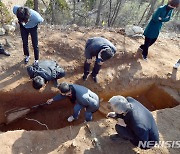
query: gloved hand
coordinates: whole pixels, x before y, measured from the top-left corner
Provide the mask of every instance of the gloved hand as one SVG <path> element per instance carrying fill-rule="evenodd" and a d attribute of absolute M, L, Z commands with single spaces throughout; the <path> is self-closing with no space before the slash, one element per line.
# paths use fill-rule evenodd
<path fill-rule="evenodd" d="M 49 99 L 49 101 L 48 99 L 46 103 L 48 104 L 52 104 L 53 100 L 54 99 Z"/>
<path fill-rule="evenodd" d="M 114 112 L 109 112 L 106 117 L 109 118 L 115 118 L 116 117 L 116 113 Z"/>

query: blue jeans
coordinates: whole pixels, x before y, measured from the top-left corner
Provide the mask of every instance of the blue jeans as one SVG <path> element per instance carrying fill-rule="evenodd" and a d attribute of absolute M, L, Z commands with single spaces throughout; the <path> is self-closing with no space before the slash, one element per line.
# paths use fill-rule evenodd
<path fill-rule="evenodd" d="M 73 116 L 75 119 L 78 119 L 78 117 L 82 108 L 85 108 L 83 106 L 77 103 L 74 107 L 74 111 Z M 85 115 L 85 119 L 87 122 L 92 120 L 92 112 L 87 112 L 86 110 Z"/>

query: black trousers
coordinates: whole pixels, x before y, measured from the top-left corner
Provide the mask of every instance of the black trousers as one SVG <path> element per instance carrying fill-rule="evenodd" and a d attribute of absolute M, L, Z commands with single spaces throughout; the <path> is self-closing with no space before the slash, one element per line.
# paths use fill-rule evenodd
<path fill-rule="evenodd" d="M 99 65 L 99 64 L 96 60 L 93 68 L 92 75 L 93 77 L 97 77 L 96 76 L 99 72 L 100 68 L 101 70 L 101 65 Z M 87 75 L 89 74 L 90 70 L 90 65 L 91 65 L 89 62 L 88 64 L 86 60 L 84 63 L 84 75 L 88 76 Z"/>
<path fill-rule="evenodd" d="M 142 54 L 146 59 L 148 55 L 148 48 L 154 43 L 156 43 L 154 42 L 158 39 L 156 38 L 153 39 L 145 37 L 145 39 L 144 44 L 139 47 L 143 50 Z"/>
<path fill-rule="evenodd" d="M 37 30 L 38 26 L 37 26 L 33 28 L 27 28 L 23 27 L 20 23 L 20 30 L 23 43 L 23 47 L 24 55 L 29 56 L 29 51 L 28 42 L 28 38 L 29 34 L 31 35 L 32 45 L 33 45 L 34 53 L 35 60 L 38 60 L 39 58 L 39 54 L 38 41 L 38 37 Z"/>

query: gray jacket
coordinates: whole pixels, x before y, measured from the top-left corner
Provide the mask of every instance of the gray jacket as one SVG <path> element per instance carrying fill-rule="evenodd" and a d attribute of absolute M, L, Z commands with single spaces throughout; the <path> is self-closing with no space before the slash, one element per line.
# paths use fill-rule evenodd
<path fill-rule="evenodd" d="M 110 48 L 113 53 L 115 54 L 116 52 L 116 48 L 110 41 L 105 38 L 101 37 L 92 37 L 94 38 L 89 38 L 86 44 L 85 51 L 85 55 L 86 59 L 90 59 L 94 56 L 97 56 L 100 51 L 101 50 L 106 48 Z"/>
<path fill-rule="evenodd" d="M 79 104 L 85 108 L 89 112 L 96 112 L 99 108 L 99 99 L 98 95 L 93 92 L 89 89 L 83 86 L 75 84 L 71 84 L 71 85 L 75 92 L 75 102 Z M 64 96 L 60 94 L 56 95 L 53 99 L 53 101 L 56 101 L 61 100 L 67 97 L 68 96 Z"/>
<path fill-rule="evenodd" d="M 58 79 L 65 76 L 65 72 L 63 68 L 62 68 L 54 61 L 49 60 L 45 60 L 43 61 L 39 61 L 38 65 L 31 65 L 27 67 L 27 71 L 29 76 L 31 77 L 29 78 L 33 78 L 37 76 L 41 76 L 43 78 L 47 81 L 52 81 L 50 80 Z"/>

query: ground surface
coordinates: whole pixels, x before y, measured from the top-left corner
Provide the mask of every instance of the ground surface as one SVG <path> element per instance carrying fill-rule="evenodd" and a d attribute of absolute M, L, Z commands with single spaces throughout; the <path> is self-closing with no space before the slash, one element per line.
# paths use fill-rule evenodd
<path fill-rule="evenodd" d="M 143 61 L 141 57 L 137 54 L 137 48 L 143 42 L 143 38 L 137 39 L 132 39 L 124 36 L 119 29 L 115 29 L 111 30 L 86 28 L 70 27 L 63 28 L 57 27 L 44 26 L 39 28 L 39 37 L 40 59 L 50 59 L 55 60 L 64 67 L 67 73 L 66 77 L 58 81 L 63 81 L 80 84 L 86 86 L 98 94 L 102 100 L 101 109 L 102 113 L 107 113 L 106 101 L 114 95 L 118 95 L 131 96 L 135 97 L 151 110 L 157 110 L 153 112 L 159 129 L 160 139 L 165 141 L 172 140 L 180 140 L 180 119 L 179 121 L 180 108 L 179 104 L 180 100 L 180 71 L 174 70 L 172 67 L 179 58 L 180 52 L 180 39 L 177 37 L 160 37 L 154 45 L 150 49 L 148 61 Z M 39 154 L 50 153 L 125 153 L 180 153 L 180 149 L 166 148 L 156 148 L 146 151 L 136 148 L 129 143 L 114 143 L 107 138 L 111 134 L 115 133 L 114 126 L 116 122 L 110 119 L 106 119 L 104 115 L 95 115 L 96 122 L 89 123 L 87 128 L 86 124 L 81 124 L 83 120 L 71 125 L 64 122 L 72 111 L 65 112 L 62 110 L 63 106 L 66 111 L 67 106 L 59 104 L 50 107 L 52 111 L 49 115 L 43 114 L 41 117 L 49 118 L 54 125 L 58 123 L 66 128 L 44 131 L 31 131 L 19 130 L 15 131 L 1 132 L 0 137 L 0 153 L 12 153 L 17 154 L 22 153 L 26 154 L 33 153 Z M 1 37 L 1 42 L 5 44 L 4 38 L 7 38 L 12 47 L 6 49 L 11 53 L 11 57 L 0 56 L 0 101 L 1 105 L 0 110 L 0 123 L 6 122 L 5 111 L 15 107 L 32 106 L 44 102 L 53 96 L 58 92 L 51 82 L 40 91 L 34 90 L 28 77 L 26 71 L 26 65 L 23 64 L 23 57 L 21 37 L 20 38 L 18 30 L 14 36 L 7 36 Z M 104 36 L 115 44 L 118 50 L 114 58 L 108 61 L 104 64 L 98 77 L 99 83 L 95 85 L 90 76 L 86 82 L 82 82 L 83 63 L 85 59 L 83 54 L 85 43 L 88 38 L 94 36 Z M 64 112 L 64 117 L 60 117 L 61 121 L 56 121 L 58 118 L 53 120 L 53 110 L 58 112 Z M 31 58 L 29 64 L 34 63 L 32 48 L 30 52 Z M 162 109 L 160 108 L 172 107 L 176 105 L 176 107 L 168 109 Z M 52 127 L 48 125 L 50 130 L 57 127 Z M 34 130 L 33 123 L 31 130 Z M 165 95 L 169 94 L 169 97 Z"/>

